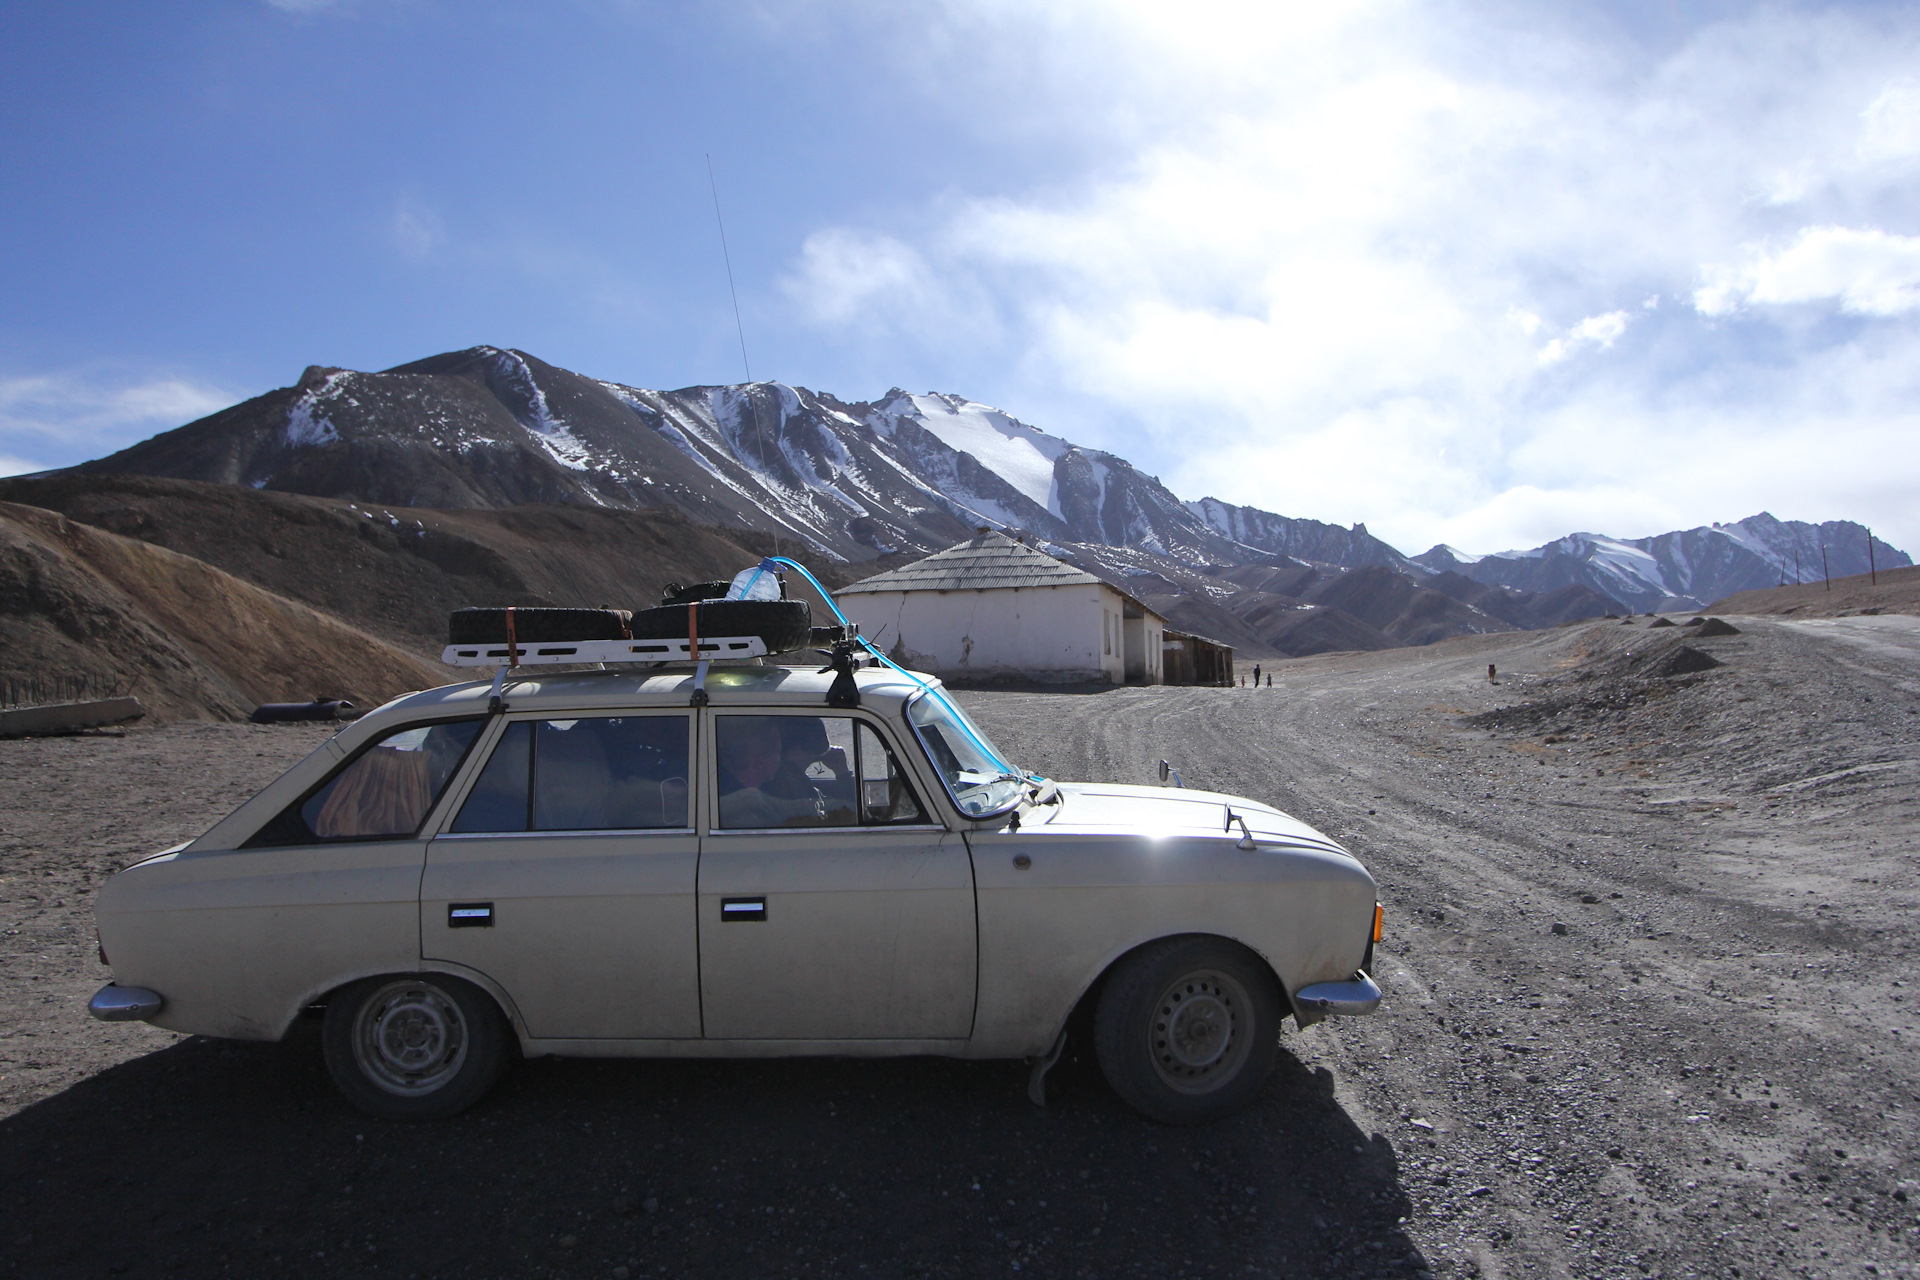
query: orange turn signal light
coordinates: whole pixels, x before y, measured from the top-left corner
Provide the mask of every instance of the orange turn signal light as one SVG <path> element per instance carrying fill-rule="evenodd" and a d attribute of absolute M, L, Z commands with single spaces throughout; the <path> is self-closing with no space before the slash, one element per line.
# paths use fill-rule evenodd
<path fill-rule="evenodd" d="M 1372 931 L 1372 941 L 1377 944 L 1383 940 L 1384 916 L 1384 909 L 1382 904 L 1376 902 L 1374 913 Z"/>

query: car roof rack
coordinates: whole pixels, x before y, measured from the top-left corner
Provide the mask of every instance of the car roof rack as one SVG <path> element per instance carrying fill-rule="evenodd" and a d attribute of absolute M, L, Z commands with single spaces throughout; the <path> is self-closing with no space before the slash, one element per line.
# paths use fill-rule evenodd
<path fill-rule="evenodd" d="M 444 649 L 440 660 L 449 666 L 466 667 L 528 666 L 595 663 L 652 664 L 734 659 L 746 660 L 770 655 L 768 647 L 760 636 L 688 639 L 606 640 L 507 644 L 450 644 Z"/>

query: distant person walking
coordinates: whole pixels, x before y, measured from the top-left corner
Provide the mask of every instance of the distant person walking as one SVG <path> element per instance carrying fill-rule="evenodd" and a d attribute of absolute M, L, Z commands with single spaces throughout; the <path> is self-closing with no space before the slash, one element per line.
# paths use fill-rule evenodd
<path fill-rule="evenodd" d="M 1261 674 L 1260 664 L 1256 663 L 1253 668 L 1253 683 L 1256 688 L 1260 686 Z"/>
<path fill-rule="evenodd" d="M 1272 686 L 1272 678 L 1270 672 L 1266 677 L 1266 687 L 1271 688 Z"/>

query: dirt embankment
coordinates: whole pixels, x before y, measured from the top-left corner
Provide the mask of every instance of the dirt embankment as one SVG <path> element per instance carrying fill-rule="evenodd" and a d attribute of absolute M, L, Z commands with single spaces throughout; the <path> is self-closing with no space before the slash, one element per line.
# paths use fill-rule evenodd
<path fill-rule="evenodd" d="M 197 559 L 80 524 L 45 510 L 0 502 L 0 674 L 27 683 L 53 675 L 135 694 L 157 720 L 242 718 L 261 702 L 327 697 L 373 706 L 405 691 L 445 682 L 444 670 L 302 604 L 242 581 Z"/>
<path fill-rule="evenodd" d="M 182 553 L 424 654 L 437 654 L 445 643 L 447 614 L 476 605 L 645 608 L 657 602 L 664 584 L 730 577 L 762 554 L 745 540 L 693 522 L 677 511 L 535 506 L 490 510 L 435 510 L 380 506 L 215 484 L 137 476 L 68 475 L 41 480 L 0 481 L 0 498 L 55 510 L 70 519 Z M 832 587 L 861 575 L 836 562 L 817 565 L 788 541 L 780 550 L 806 563 Z"/>

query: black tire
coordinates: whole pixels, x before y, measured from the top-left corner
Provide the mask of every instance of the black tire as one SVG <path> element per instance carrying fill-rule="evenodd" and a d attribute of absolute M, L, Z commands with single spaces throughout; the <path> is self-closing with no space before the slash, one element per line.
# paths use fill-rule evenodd
<path fill-rule="evenodd" d="M 1192 935 L 1151 944 L 1125 958 L 1106 980 L 1095 1013 L 1095 1050 L 1104 1074 L 1121 1099 L 1153 1120 L 1168 1124 L 1196 1124 L 1220 1118 L 1249 1104 L 1262 1088 L 1277 1055 L 1279 1026 L 1284 1010 L 1280 989 L 1269 968 L 1245 948 L 1222 939 Z"/>
<path fill-rule="evenodd" d="M 624 639 L 632 614 L 626 610 L 591 608 L 516 608 L 512 609 L 515 644 Z M 449 625 L 449 644 L 507 644 L 507 609 L 503 607 L 465 608 L 451 613 Z"/>
<path fill-rule="evenodd" d="M 712 638 L 758 636 L 764 641 L 770 655 L 807 647 L 812 637 L 811 610 L 807 602 L 794 600 L 758 601 L 705 600 L 691 605 L 664 606 L 636 613 L 631 624 L 635 640 L 684 639 L 689 635 L 689 610 L 697 610 L 698 635 L 704 641 Z"/>
<path fill-rule="evenodd" d="M 393 1120 L 431 1120 L 451 1116 L 474 1104 L 493 1086 L 508 1063 L 513 1043 L 510 1026 L 492 998 L 469 982 L 439 974 L 381 976 L 352 984 L 330 996 L 322 1028 L 323 1057 L 335 1085 L 352 1104 L 369 1114 Z"/>

